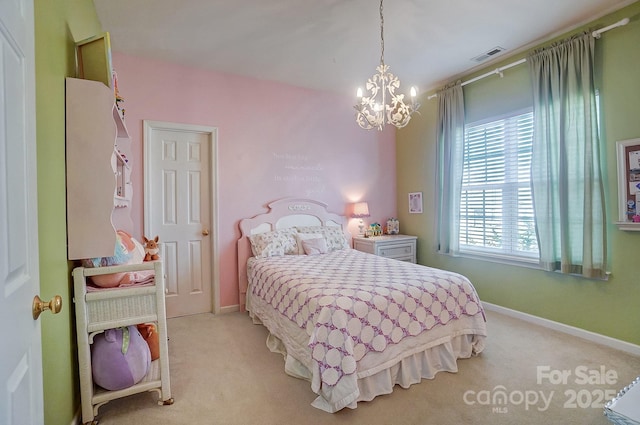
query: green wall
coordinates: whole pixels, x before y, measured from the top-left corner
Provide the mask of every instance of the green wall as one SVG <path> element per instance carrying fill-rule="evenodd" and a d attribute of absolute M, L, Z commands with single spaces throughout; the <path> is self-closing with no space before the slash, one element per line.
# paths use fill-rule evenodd
<path fill-rule="evenodd" d="M 39 249 L 41 288 L 40 296 L 47 300 L 57 294 L 63 297 L 63 310 L 56 315 L 45 314 L 41 316 L 44 384 L 44 414 L 46 425 L 70 425 L 80 403 L 78 383 L 78 375 L 70 269 L 66 253 L 65 146 L 65 93 L 64 78 L 75 74 L 75 42 L 102 32 L 92 0 L 35 0 L 36 107 L 39 237 Z"/>
<path fill-rule="evenodd" d="M 616 155 L 615 141 L 640 137 L 640 48 L 640 3 L 635 3 L 619 11 L 589 24 L 588 28 L 601 28 L 627 16 L 631 18 L 629 25 L 609 31 L 596 41 L 597 83 L 601 98 L 602 150 L 605 156 L 606 198 L 608 219 L 609 269 L 612 274 L 608 281 L 597 281 L 532 269 L 439 254 L 435 253 L 435 132 L 437 116 L 437 99 L 427 100 L 423 94 L 421 114 L 413 118 L 409 126 L 397 132 L 397 171 L 398 209 L 402 232 L 419 236 L 418 255 L 421 264 L 457 271 L 468 276 L 475 285 L 480 296 L 484 301 L 640 345 L 640 274 L 635 268 L 640 256 L 640 232 L 622 232 L 613 224 L 618 215 Z M 504 70 L 504 78 L 493 76 L 465 86 L 465 108 L 468 122 L 531 105 L 527 64 Z M 423 191 L 425 209 L 423 214 L 408 214 L 407 192 Z M 466 80 L 522 58 L 526 52 L 460 79 Z"/>

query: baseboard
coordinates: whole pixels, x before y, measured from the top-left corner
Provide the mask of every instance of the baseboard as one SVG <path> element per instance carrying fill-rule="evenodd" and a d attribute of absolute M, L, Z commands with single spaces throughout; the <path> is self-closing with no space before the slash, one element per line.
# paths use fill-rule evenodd
<path fill-rule="evenodd" d="M 492 311 L 525 321 L 587 340 L 599 344 L 619 350 L 636 356 L 640 356 L 640 346 L 635 344 L 613 338 L 582 329 L 529 314 L 490 303 L 482 302 L 486 310 Z"/>
<path fill-rule="evenodd" d="M 81 412 L 80 407 L 76 412 L 74 416 L 70 425 L 80 425 L 81 423 Z"/>
<path fill-rule="evenodd" d="M 232 305 L 230 306 L 221 307 L 220 310 L 220 314 L 223 314 L 235 312 L 239 311 L 240 307 L 239 305 Z"/>

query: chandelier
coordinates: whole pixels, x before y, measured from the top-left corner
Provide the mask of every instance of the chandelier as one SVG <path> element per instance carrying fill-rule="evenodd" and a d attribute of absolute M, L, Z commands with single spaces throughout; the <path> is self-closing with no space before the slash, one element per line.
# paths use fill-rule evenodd
<path fill-rule="evenodd" d="M 360 87 L 357 91 L 358 103 L 353 107 L 357 110 L 356 121 L 361 128 L 368 130 L 374 128 L 382 130 L 386 124 L 391 124 L 399 128 L 406 126 L 410 120 L 412 115 L 421 105 L 416 101 L 417 91 L 415 87 L 410 87 L 411 102 L 408 106 L 404 101 L 405 94 L 396 94 L 396 90 L 400 87 L 400 80 L 389 71 L 390 67 L 384 63 L 384 31 L 383 0 L 380 0 L 380 26 L 381 48 L 380 64 L 376 69 L 377 73 L 367 80 L 366 87 L 367 93 L 365 97 Z"/>

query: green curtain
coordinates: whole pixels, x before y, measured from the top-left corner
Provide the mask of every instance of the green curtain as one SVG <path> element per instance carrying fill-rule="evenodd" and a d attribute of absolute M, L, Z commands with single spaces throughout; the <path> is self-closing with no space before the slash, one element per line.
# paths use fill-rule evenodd
<path fill-rule="evenodd" d="M 533 85 L 534 113 L 534 132 L 531 177 L 541 264 L 545 270 L 582 275 L 589 278 L 606 278 L 606 219 L 601 168 L 601 160 L 593 69 L 594 65 L 594 39 L 589 33 L 583 33 L 533 52 L 527 57 Z"/>
<path fill-rule="evenodd" d="M 464 124 L 465 120 L 464 107 L 464 98 L 461 82 L 459 81 L 447 86 L 438 93 L 438 120 L 436 132 L 437 152 L 437 224 L 436 229 L 437 239 L 437 251 L 443 253 L 457 253 L 459 242 L 459 212 L 460 194 L 462 178 L 462 150 L 464 138 Z"/>

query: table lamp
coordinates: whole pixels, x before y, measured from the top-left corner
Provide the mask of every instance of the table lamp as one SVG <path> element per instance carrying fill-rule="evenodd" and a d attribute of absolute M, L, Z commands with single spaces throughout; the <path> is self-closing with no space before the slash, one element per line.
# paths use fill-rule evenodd
<path fill-rule="evenodd" d="M 367 202 L 358 202 L 353 204 L 353 208 L 352 212 L 351 217 L 359 219 L 359 229 L 360 235 L 364 235 L 364 223 L 363 218 L 370 217 L 369 208 Z"/>

